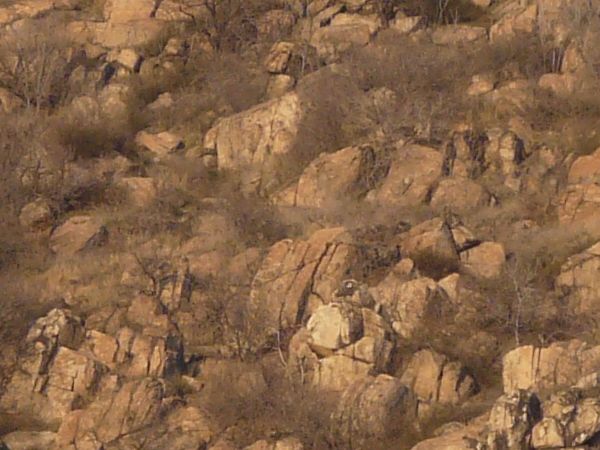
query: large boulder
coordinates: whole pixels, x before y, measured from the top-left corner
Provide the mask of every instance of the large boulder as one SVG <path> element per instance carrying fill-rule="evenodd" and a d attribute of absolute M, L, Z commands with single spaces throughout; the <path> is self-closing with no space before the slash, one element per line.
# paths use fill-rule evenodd
<path fill-rule="evenodd" d="M 53 448 L 56 438 L 56 434 L 49 431 L 16 431 L 4 436 L 0 440 L 0 448 L 11 450 L 45 450 Z"/>
<path fill-rule="evenodd" d="M 341 53 L 348 50 L 354 46 L 363 46 L 368 44 L 374 34 L 378 31 L 381 26 L 379 18 L 375 15 L 365 15 L 347 14 L 343 13 L 334 16 L 328 26 L 317 28 L 310 40 L 311 45 L 315 47 L 320 58 L 328 62 L 331 62 L 337 59 Z"/>
<path fill-rule="evenodd" d="M 396 151 L 393 155 L 390 169 L 388 175 L 379 188 L 369 193 L 367 199 L 381 205 L 390 206 L 416 206 L 425 202 L 434 183 L 442 176 L 444 160 L 443 154 L 432 148 L 418 145 L 406 145 Z"/>
<path fill-rule="evenodd" d="M 428 315 L 437 316 L 443 307 L 444 297 L 442 297 L 435 281 L 425 277 L 407 281 L 393 272 L 373 289 L 373 294 L 378 304 L 382 305 L 382 314 L 388 319 L 396 333 L 403 338 L 409 339 L 424 329 Z"/>
<path fill-rule="evenodd" d="M 71 256 L 76 253 L 91 247 L 102 245 L 106 240 L 108 236 L 108 232 L 106 228 L 100 220 L 91 216 L 74 216 L 66 221 L 52 232 L 50 239 L 50 247 L 52 251 L 60 255 Z"/>
<path fill-rule="evenodd" d="M 384 439 L 412 426 L 414 422 L 417 399 L 410 390 L 399 379 L 383 374 L 376 377 L 368 377 L 349 386 L 343 394 L 335 411 L 332 416 L 334 431 L 341 444 L 354 446 L 368 439 Z"/>
<path fill-rule="evenodd" d="M 413 227 L 408 231 L 400 236 L 402 253 L 415 261 L 419 266 L 419 263 L 442 264 L 447 265 L 449 270 L 456 269 L 459 263 L 458 243 L 454 232 L 447 222 L 440 218 L 436 218 L 421 223 Z"/>
<path fill-rule="evenodd" d="M 273 245 L 263 262 L 252 283 L 250 298 L 254 313 L 263 320 L 262 327 L 263 332 L 277 331 L 281 327 L 286 328 L 300 323 L 310 315 L 320 305 L 329 303 L 333 293 L 340 283 L 356 259 L 356 250 L 351 235 L 343 228 L 334 228 L 317 231 L 306 241 L 283 240 Z"/>
<path fill-rule="evenodd" d="M 600 347 L 590 347 L 578 340 L 563 342 L 557 342 L 543 348 L 537 348 L 531 345 L 519 347 L 507 353 L 503 359 L 503 377 L 504 393 L 511 393 L 521 389 L 526 389 L 538 392 L 544 390 L 546 391 L 575 385 L 581 379 L 600 370 Z"/>
<path fill-rule="evenodd" d="M 400 381 L 412 390 L 420 401 L 419 410 L 419 415 L 426 415 L 430 406 L 437 404 L 456 405 L 477 392 L 478 387 L 474 379 L 459 362 L 452 362 L 445 356 L 430 350 L 421 350 L 412 356 L 405 371 L 400 378 Z"/>
<path fill-rule="evenodd" d="M 89 406 L 83 410 L 74 411 L 66 418 L 58 432 L 58 442 L 66 448 L 70 445 L 74 445 L 74 448 L 85 448 L 86 443 L 93 442 L 98 446 L 93 448 L 102 448 L 102 444 L 106 444 L 125 437 L 146 428 L 160 418 L 161 404 L 165 390 L 162 381 L 149 378 L 144 378 L 139 380 L 128 381 L 121 386 L 115 385 L 107 386 Z"/>
<path fill-rule="evenodd" d="M 246 111 L 221 119 L 205 134 L 204 143 L 205 150 L 217 155 L 219 170 L 232 170 L 243 174 L 243 189 L 250 191 L 259 191 L 269 187 L 270 183 L 274 182 L 274 165 L 278 158 L 290 154 L 298 133 L 298 129 L 303 113 L 298 95 L 293 92 L 276 99 L 258 105 Z"/>
<path fill-rule="evenodd" d="M 114 23 L 124 23 L 137 20 L 150 19 L 156 11 L 158 2 L 154 0 L 109 0 L 104 3 L 103 15 L 106 21 Z"/>
<path fill-rule="evenodd" d="M 310 207 L 325 207 L 339 201 L 356 199 L 369 189 L 369 184 L 373 182 L 374 173 L 377 169 L 377 155 L 371 146 L 360 146 L 358 147 L 349 147 L 330 154 L 322 154 L 305 169 L 297 184 L 293 186 L 294 191 L 292 197 L 287 201 L 291 206 Z"/>
<path fill-rule="evenodd" d="M 436 188 L 431 199 L 431 206 L 436 210 L 440 212 L 447 208 L 456 213 L 465 213 L 486 206 L 490 200 L 490 196 L 480 184 L 467 178 L 457 177 L 443 179 Z"/>
<path fill-rule="evenodd" d="M 331 392 L 341 393 L 354 383 L 366 379 L 372 372 L 374 368 L 372 364 L 342 355 L 333 355 L 322 359 L 318 361 L 313 379 L 313 384 L 320 389 Z"/>

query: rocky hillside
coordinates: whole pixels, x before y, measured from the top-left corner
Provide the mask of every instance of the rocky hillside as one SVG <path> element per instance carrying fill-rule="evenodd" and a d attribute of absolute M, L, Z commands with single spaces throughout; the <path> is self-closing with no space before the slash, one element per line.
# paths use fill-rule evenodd
<path fill-rule="evenodd" d="M 600 0 L 0 0 L 0 449 L 13 450 L 373 450 L 507 450 L 600 448 L 600 254 Z"/>

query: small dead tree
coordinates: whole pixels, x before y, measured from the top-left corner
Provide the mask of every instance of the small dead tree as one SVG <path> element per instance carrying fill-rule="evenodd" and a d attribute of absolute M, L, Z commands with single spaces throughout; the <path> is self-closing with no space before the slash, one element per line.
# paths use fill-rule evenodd
<path fill-rule="evenodd" d="M 69 43 L 67 39 L 57 31 L 59 27 L 49 21 L 36 21 L 36 24 L 27 24 L 15 30 L 7 32 L 0 40 L 0 86 L 7 88 L 23 100 L 27 108 L 35 108 L 38 112 L 42 107 L 52 106 L 58 103 L 65 97 L 67 89 L 66 79 L 68 75 L 69 59 L 68 55 Z"/>

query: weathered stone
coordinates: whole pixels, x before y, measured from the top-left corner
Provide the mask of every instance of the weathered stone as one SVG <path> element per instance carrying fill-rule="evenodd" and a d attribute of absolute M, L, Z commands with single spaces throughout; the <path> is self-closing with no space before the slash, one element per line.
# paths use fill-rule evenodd
<path fill-rule="evenodd" d="M 438 45 L 444 45 L 448 46 L 453 45 L 462 45 L 471 43 L 475 41 L 487 38 L 487 32 L 486 28 L 467 25 L 446 25 L 438 28 L 433 32 L 432 37 L 433 42 Z"/>
<path fill-rule="evenodd" d="M 5 448 L 8 450 L 47 450 L 53 447 L 56 439 L 56 434 L 49 431 L 15 431 L 0 438 L 0 447 Z"/>
<path fill-rule="evenodd" d="M 533 426 L 539 419 L 541 414 L 539 401 L 536 396 L 526 391 L 521 390 L 510 394 L 506 394 L 499 398 L 494 405 L 490 413 L 489 424 L 490 431 L 487 437 L 487 443 L 490 450 L 501 450 L 506 448 L 518 450 L 528 450 L 530 433 Z"/>
<path fill-rule="evenodd" d="M 447 208 L 456 213 L 463 213 L 486 206 L 489 202 L 490 196 L 481 185 L 467 178 L 455 178 L 443 179 L 438 185 L 431 199 L 431 206 L 438 211 L 442 211 Z"/>
<path fill-rule="evenodd" d="M 355 199 L 366 192 L 369 188 L 369 182 L 377 163 L 377 158 L 373 148 L 366 146 L 359 147 L 349 147 L 330 154 L 322 154 L 305 169 L 298 182 L 291 206 L 310 207 L 322 208 L 339 201 Z"/>
<path fill-rule="evenodd" d="M 333 303 L 331 304 L 322 306 L 315 311 L 310 318 L 307 324 L 307 329 L 311 335 L 310 343 L 314 350 L 318 353 L 325 351 L 335 351 L 347 346 L 361 338 L 363 329 L 362 324 L 362 315 L 360 310 L 347 305 Z"/>
<path fill-rule="evenodd" d="M 411 391 L 396 378 L 386 375 L 379 375 L 375 377 L 370 376 L 351 385 L 344 392 L 337 407 L 332 416 L 334 431 L 341 442 L 347 445 L 351 441 L 353 446 L 367 439 L 384 439 L 397 433 L 404 427 L 409 426 L 415 418 L 417 400 Z"/>
<path fill-rule="evenodd" d="M 561 268 L 561 272 L 555 281 L 555 285 L 558 291 L 569 304 L 570 308 L 577 314 L 587 314 L 596 310 L 600 296 L 600 282 L 597 275 L 600 268 L 600 243 L 597 243 L 583 252 L 570 257 L 567 261 Z"/>
<path fill-rule="evenodd" d="M 370 39 L 379 29 L 381 25 L 379 19 L 376 15 L 369 16 L 343 13 L 335 15 L 328 26 L 318 28 L 313 34 L 310 43 L 315 47 L 320 58 L 330 62 L 335 60 L 343 52 L 348 50 L 354 46 L 363 46 L 369 43 Z"/>
<path fill-rule="evenodd" d="M 106 241 L 108 234 L 106 227 L 96 218 L 89 216 L 73 216 L 53 231 L 50 238 L 50 247 L 55 253 L 65 256 L 71 256 L 76 253 L 91 247 L 102 245 Z"/>
<path fill-rule="evenodd" d="M 156 134 L 152 134 L 142 130 L 136 137 L 135 140 L 138 145 L 147 149 L 155 155 L 156 157 L 163 158 L 185 147 L 183 140 L 178 136 L 169 132 L 163 132 Z"/>
<path fill-rule="evenodd" d="M 367 199 L 379 204 L 389 206 L 416 206 L 425 202 L 433 183 L 442 176 L 443 154 L 431 148 L 417 145 L 408 145 L 397 150 L 392 157 L 391 167 L 388 175 L 379 188 L 369 194 Z"/>
<path fill-rule="evenodd" d="M 246 111 L 219 120 L 215 126 L 206 133 L 204 140 L 204 147 L 207 151 L 217 155 L 219 169 L 239 171 L 244 173 L 243 187 L 247 191 L 256 191 L 266 187 L 273 179 L 274 174 L 271 166 L 276 163 L 276 159 L 291 152 L 303 114 L 298 95 L 292 92 L 281 97 L 256 106 Z"/>
<path fill-rule="evenodd" d="M 319 360 L 316 370 L 313 383 L 321 389 L 334 392 L 342 392 L 355 382 L 365 379 L 371 372 L 373 365 L 365 362 L 359 361 L 343 355 L 335 355 Z"/>
<path fill-rule="evenodd" d="M 489 279 L 497 278 L 501 275 L 506 259 L 503 245 L 495 242 L 485 242 L 475 247 L 465 251 L 460 254 L 461 260 L 465 268 L 471 273 L 478 277 Z"/>
<path fill-rule="evenodd" d="M 395 332 L 407 340 L 420 330 L 428 313 L 441 309 L 443 300 L 439 294 L 436 282 L 429 278 L 419 278 L 414 280 L 406 281 L 397 278 L 394 274 L 390 274 L 373 290 L 373 294 L 378 304 L 382 305 L 384 317 L 388 317 Z"/>
<path fill-rule="evenodd" d="M 19 215 L 19 221 L 21 225 L 31 231 L 35 231 L 47 229 L 51 226 L 53 219 L 53 213 L 50 204 L 44 199 L 41 198 L 29 203 L 22 208 Z"/>
<path fill-rule="evenodd" d="M 266 70 L 273 74 L 280 74 L 285 73 L 294 48 L 294 44 L 289 42 L 279 42 L 274 44 L 269 53 L 264 63 Z"/>
<path fill-rule="evenodd" d="M 334 291 L 353 262 L 356 255 L 351 236 L 342 228 L 334 228 L 321 230 L 313 234 L 308 241 L 293 241 L 288 238 L 272 246 L 261 267 L 252 282 L 251 301 L 256 314 L 264 319 L 264 332 L 292 326 L 299 323 L 320 305 L 329 303 Z"/>
<path fill-rule="evenodd" d="M 595 347 L 589 348 L 582 342 L 578 340 L 554 343 L 545 348 L 537 348 L 531 345 L 519 347 L 506 354 L 503 359 L 503 376 L 504 392 L 509 393 L 521 389 L 529 389 L 535 391 L 555 389 L 562 386 L 571 386 L 576 384 L 581 377 L 597 371 L 600 366 L 599 348 Z"/>

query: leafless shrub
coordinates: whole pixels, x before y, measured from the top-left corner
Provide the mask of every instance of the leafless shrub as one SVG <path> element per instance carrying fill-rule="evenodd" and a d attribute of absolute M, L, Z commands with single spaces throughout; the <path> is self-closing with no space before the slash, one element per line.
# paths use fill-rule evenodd
<path fill-rule="evenodd" d="M 0 84 L 13 92 L 24 101 L 27 107 L 32 107 L 39 111 L 43 107 L 54 106 L 60 103 L 66 96 L 69 57 L 68 56 L 69 42 L 60 31 L 60 25 L 49 20 L 42 20 L 34 22 L 27 22 L 17 29 L 7 32 L 0 42 Z"/>

